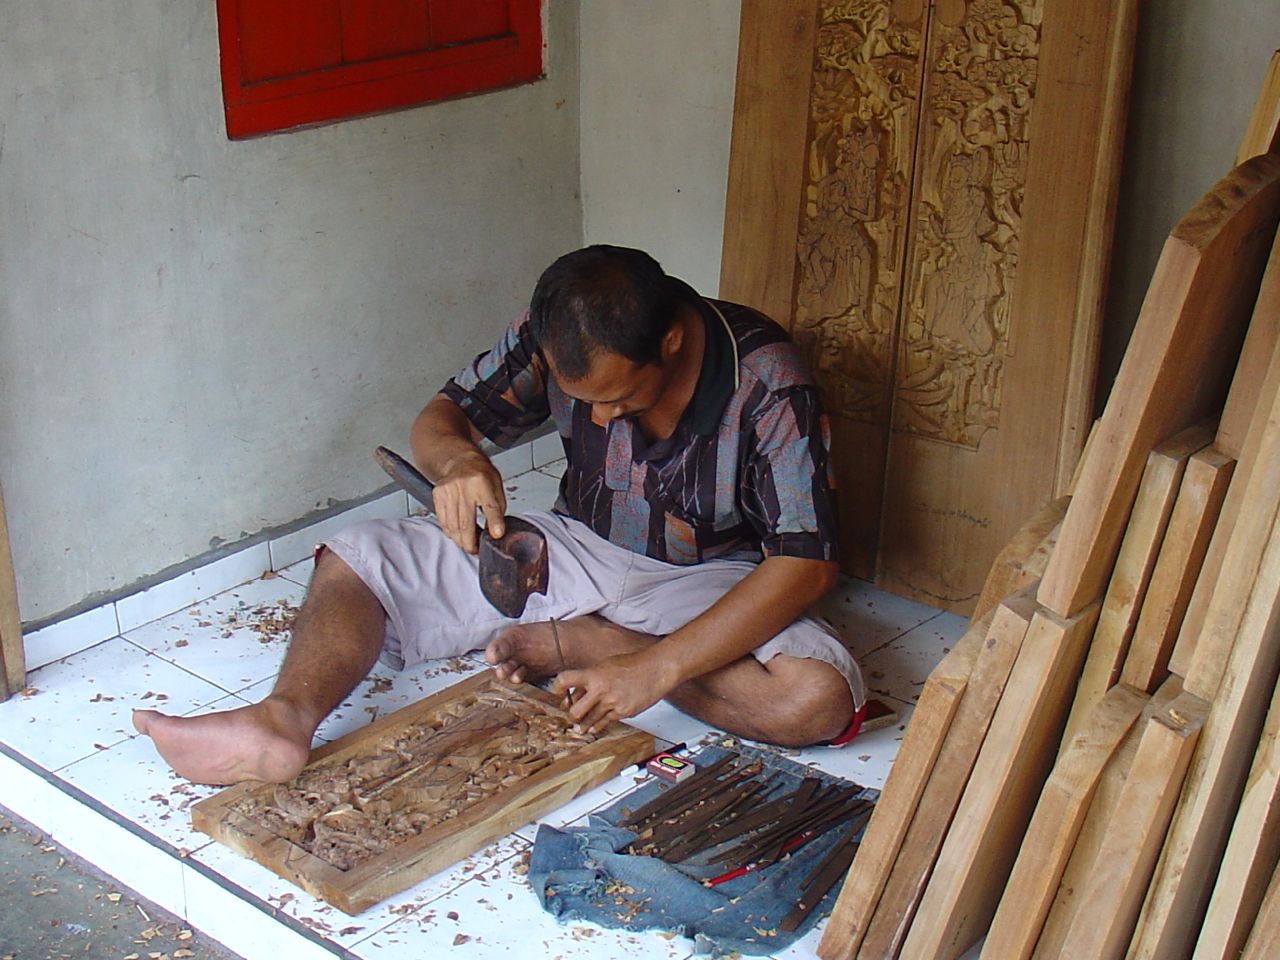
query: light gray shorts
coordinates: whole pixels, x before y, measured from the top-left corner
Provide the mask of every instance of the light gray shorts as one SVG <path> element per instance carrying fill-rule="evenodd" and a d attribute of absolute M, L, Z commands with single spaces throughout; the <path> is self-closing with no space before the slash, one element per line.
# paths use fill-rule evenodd
<path fill-rule="evenodd" d="M 718 560 L 682 567 L 642 556 L 599 537 L 581 522 L 548 512 L 533 512 L 521 515 L 546 533 L 548 548 L 548 593 L 531 595 L 519 621 L 501 616 L 479 591 L 477 560 L 451 542 L 430 517 L 367 521 L 348 528 L 323 543 L 349 565 L 379 599 L 388 618 L 382 659 L 395 668 L 484 648 L 501 630 L 512 625 L 597 614 L 623 627 L 654 635 L 668 635 L 697 617 L 756 567 L 751 562 Z M 865 689 L 857 663 L 829 625 L 812 617 L 799 619 L 752 652 L 761 664 L 778 655 L 816 659 L 831 664 L 847 679 L 856 708 L 865 703 Z"/>

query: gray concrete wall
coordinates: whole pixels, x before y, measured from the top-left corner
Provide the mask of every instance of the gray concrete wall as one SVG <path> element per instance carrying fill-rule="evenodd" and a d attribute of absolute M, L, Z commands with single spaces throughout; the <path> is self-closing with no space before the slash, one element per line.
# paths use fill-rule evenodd
<path fill-rule="evenodd" d="M 491 340 L 526 299 L 543 265 L 581 240 L 578 162 L 577 3 L 550 2 L 546 80 L 523 88 L 244 142 L 227 142 L 222 121 L 213 2 L 85 3 L 72 0 L 0 0 L 0 466 L 24 621 L 44 619 L 210 550 L 384 485 L 369 452 L 380 441 L 403 447 L 412 416 L 445 377 Z"/>
<path fill-rule="evenodd" d="M 582 3 L 581 95 L 582 111 L 582 184 L 585 235 L 587 242 L 615 243 L 647 249 L 673 274 L 683 278 L 704 293 L 714 295 L 718 287 L 735 78 L 740 0 L 644 0 L 588 0 Z"/>

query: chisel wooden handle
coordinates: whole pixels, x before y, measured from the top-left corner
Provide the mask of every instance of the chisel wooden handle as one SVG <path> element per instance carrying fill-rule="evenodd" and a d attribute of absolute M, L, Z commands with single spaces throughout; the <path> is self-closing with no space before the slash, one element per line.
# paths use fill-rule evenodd
<path fill-rule="evenodd" d="M 420 471 L 405 459 L 384 446 L 378 446 L 374 452 L 374 458 L 387 474 L 414 498 L 430 510 L 434 511 L 433 498 L 434 485 L 423 476 Z"/>

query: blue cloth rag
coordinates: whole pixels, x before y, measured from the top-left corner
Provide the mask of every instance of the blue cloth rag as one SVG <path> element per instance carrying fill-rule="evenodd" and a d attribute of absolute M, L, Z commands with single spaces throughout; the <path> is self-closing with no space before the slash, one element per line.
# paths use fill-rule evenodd
<path fill-rule="evenodd" d="M 657 794 L 662 787 L 654 780 L 588 818 L 588 826 L 559 829 L 540 825 L 532 850 L 528 878 L 544 908 L 562 921 L 591 921 L 603 927 L 671 932 L 693 939 L 695 952 L 718 957 L 736 952 L 753 956 L 781 951 L 806 933 L 830 911 L 841 884 L 837 883 L 795 932 L 784 932 L 777 927 L 798 902 L 803 882 L 828 852 L 847 835 L 852 825 L 830 829 L 777 863 L 709 888 L 700 881 L 723 873 L 725 866 L 706 864 L 707 854 L 674 865 L 655 858 L 624 853 L 636 835 L 617 823 Z M 759 759 L 772 774 L 777 786 L 761 801 L 795 790 L 806 776 L 847 787 L 849 782 L 798 764 L 772 752 L 739 745 L 733 751 L 749 759 Z M 713 745 L 690 757 L 700 769 L 723 756 L 726 751 Z M 865 787 L 859 796 L 874 801 L 880 792 Z"/>

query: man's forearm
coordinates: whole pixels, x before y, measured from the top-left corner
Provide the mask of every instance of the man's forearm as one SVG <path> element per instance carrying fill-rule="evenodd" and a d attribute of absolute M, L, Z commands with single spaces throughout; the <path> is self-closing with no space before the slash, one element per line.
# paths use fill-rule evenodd
<path fill-rule="evenodd" d="M 659 641 L 648 649 L 655 670 L 660 671 L 669 690 L 687 681 L 733 662 L 767 641 L 808 611 L 809 607 L 833 586 L 838 572 L 835 562 L 786 557 L 769 557 L 704 613 L 685 626 Z"/>
<path fill-rule="evenodd" d="M 430 481 L 436 482 L 449 472 L 461 457 L 485 457 L 479 446 L 480 436 L 458 406 L 443 395 L 436 395 L 423 409 L 415 420 L 410 433 L 410 445 L 415 462 Z"/>

